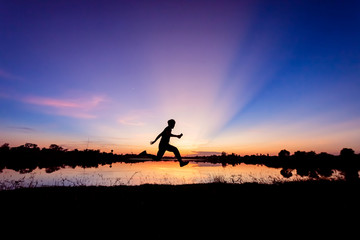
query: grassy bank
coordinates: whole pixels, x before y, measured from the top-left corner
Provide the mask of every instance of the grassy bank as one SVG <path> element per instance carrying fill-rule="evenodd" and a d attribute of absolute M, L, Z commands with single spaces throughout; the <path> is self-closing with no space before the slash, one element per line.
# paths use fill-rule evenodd
<path fill-rule="evenodd" d="M 192 210 L 209 208 L 220 212 L 222 208 L 252 207 L 256 211 L 275 211 L 281 214 L 280 208 L 305 209 L 320 211 L 347 211 L 352 208 L 357 210 L 360 200 L 359 182 L 333 181 L 312 181 L 287 182 L 275 184 L 259 184 L 255 183 L 235 184 L 214 183 L 204 184 L 176 185 L 153 185 L 102 187 L 53 187 L 25 188 L 7 191 L 0 191 L 0 198 L 3 205 L 16 208 L 39 208 L 47 206 L 52 206 L 67 209 L 85 208 L 95 210 L 104 208 L 110 208 L 115 205 L 125 207 L 122 211 L 162 211 L 166 208 Z"/>
<path fill-rule="evenodd" d="M 303 182 L 289 182 L 269 185 L 253 183 L 243 184 L 229 184 L 219 183 L 184 185 L 155 185 L 100 187 L 54 187 L 28 188 L 5 191 L 0 191 L 0 198 L 2 209 L 2 219 L 21 228 L 30 224 L 32 229 L 37 229 L 44 225 L 67 231 L 79 231 L 88 235 L 93 231 L 99 231 L 103 234 L 107 233 L 118 234 L 129 233 L 135 236 L 181 236 L 186 237 L 196 235 L 202 237 L 211 237 L 238 236 L 250 233 L 252 237 L 261 236 L 278 236 L 286 233 L 300 237 L 331 235 L 335 233 L 345 235 L 356 229 L 360 208 L 359 182 L 331 181 L 305 181 Z"/>

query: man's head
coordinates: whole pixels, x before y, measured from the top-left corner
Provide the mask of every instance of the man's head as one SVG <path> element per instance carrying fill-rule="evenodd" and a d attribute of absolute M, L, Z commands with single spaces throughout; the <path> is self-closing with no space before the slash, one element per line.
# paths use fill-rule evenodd
<path fill-rule="evenodd" d="M 175 124 L 175 120 L 174 119 L 170 119 L 169 121 L 168 119 L 168 126 L 172 128 L 174 128 Z"/>

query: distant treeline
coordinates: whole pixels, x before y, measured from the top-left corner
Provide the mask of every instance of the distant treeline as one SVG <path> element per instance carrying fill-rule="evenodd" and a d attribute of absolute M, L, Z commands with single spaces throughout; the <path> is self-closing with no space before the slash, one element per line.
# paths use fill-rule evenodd
<path fill-rule="evenodd" d="M 291 177 L 295 169 L 297 175 L 313 178 L 330 177 L 336 169 L 343 175 L 345 179 L 350 181 L 359 179 L 360 161 L 360 154 L 355 154 L 354 150 L 347 148 L 343 148 L 338 156 L 329 154 L 324 152 L 317 154 L 313 151 L 308 152 L 302 151 L 296 151 L 292 156 L 288 150 L 281 150 L 277 156 L 262 155 L 241 156 L 233 153 L 229 154 L 224 152 L 220 155 L 216 155 L 205 157 L 192 157 L 193 161 L 205 161 L 213 163 L 220 163 L 225 166 L 229 164 L 234 165 L 243 163 L 248 164 L 261 164 L 273 168 L 281 168 L 280 173 L 286 178 Z M 68 166 L 73 168 L 78 167 L 97 167 L 100 165 L 111 164 L 117 162 L 136 162 L 136 158 L 139 157 L 139 161 L 142 161 L 140 156 L 132 154 L 119 155 L 112 152 L 108 153 L 97 150 L 67 150 L 55 144 L 51 144 L 48 148 L 44 148 L 40 149 L 37 144 L 29 143 L 16 147 L 10 147 L 7 142 L 0 147 L 0 173 L 5 168 L 14 170 L 23 173 L 27 173 L 31 172 L 37 168 L 44 169 L 49 173 Z"/>
<path fill-rule="evenodd" d="M 38 167 L 41 169 L 45 168 L 46 172 L 49 173 L 58 170 L 67 166 L 74 168 L 79 166 L 84 168 L 89 167 L 97 167 L 100 165 L 111 164 L 117 162 L 126 162 L 132 155 L 120 155 L 111 153 L 101 152 L 98 150 L 90 150 L 86 149 L 81 151 L 76 149 L 70 151 L 52 143 L 48 148 L 44 148 L 40 149 L 37 144 L 29 143 L 16 147 L 10 147 L 7 142 L 0 147 L 0 172 L 5 168 L 14 170 L 23 173 L 27 173 L 31 172 Z"/>
<path fill-rule="evenodd" d="M 350 148 L 343 148 L 338 156 L 330 154 L 324 152 L 317 154 L 313 151 L 308 152 L 304 151 L 297 151 L 292 155 L 285 149 L 280 151 L 277 156 L 272 156 L 260 154 L 261 155 L 246 155 L 242 157 L 234 153 L 228 154 L 224 152 L 219 156 L 214 155 L 207 158 L 208 162 L 218 163 L 222 163 L 224 166 L 228 164 L 236 165 L 241 163 L 250 164 L 259 164 L 274 168 L 283 168 L 280 172 L 284 178 L 288 178 L 293 176 L 293 171 L 296 170 L 296 174 L 303 177 L 317 178 L 326 177 L 324 178 L 330 177 L 336 169 L 343 175 L 346 180 L 350 181 L 359 179 L 360 163 L 360 154 L 355 154 L 354 150 Z"/>

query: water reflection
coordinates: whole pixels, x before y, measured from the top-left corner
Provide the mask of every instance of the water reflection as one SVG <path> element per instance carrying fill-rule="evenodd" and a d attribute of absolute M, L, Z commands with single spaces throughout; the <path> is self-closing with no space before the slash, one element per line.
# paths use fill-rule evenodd
<path fill-rule="evenodd" d="M 251 182 L 268 183 L 283 181 L 291 181 L 309 178 L 306 176 L 301 176 L 295 173 L 291 169 L 271 168 L 264 165 L 254 165 L 241 163 L 236 165 L 223 165 L 219 163 L 213 163 L 197 161 L 191 161 L 186 168 L 179 168 L 178 163 L 174 161 L 161 161 L 157 162 L 151 161 L 133 163 L 125 163 L 121 162 L 103 165 L 97 167 L 87 168 L 77 167 L 73 168 L 69 167 L 62 168 L 55 171 L 48 171 L 37 168 L 30 173 L 21 173 L 8 169 L 4 169 L 0 176 L 0 188 L 5 189 L 21 187 L 60 186 L 105 186 L 128 185 L 153 184 L 190 184 L 216 182 L 239 183 Z M 335 177 L 336 172 L 331 176 Z"/>

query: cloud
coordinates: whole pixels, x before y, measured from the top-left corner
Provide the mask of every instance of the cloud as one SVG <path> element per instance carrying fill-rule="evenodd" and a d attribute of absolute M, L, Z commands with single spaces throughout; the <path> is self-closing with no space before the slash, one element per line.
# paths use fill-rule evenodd
<path fill-rule="evenodd" d="M 143 126 L 147 124 L 142 120 L 145 119 L 149 120 L 152 116 L 152 114 L 147 110 L 131 110 L 131 111 L 125 114 L 118 118 L 118 123 L 129 126 Z"/>
<path fill-rule="evenodd" d="M 5 99 L 16 101 L 32 105 L 37 106 L 39 110 L 47 114 L 51 114 L 72 117 L 74 118 L 89 119 L 97 118 L 99 110 L 101 110 L 105 102 L 109 102 L 109 99 L 106 97 L 97 95 L 93 96 L 86 95 L 77 93 L 76 98 L 70 97 L 56 97 L 58 98 L 50 97 L 37 96 L 31 95 L 25 96 L 13 91 L 9 90 L 7 91 L 0 91 L 0 98 Z"/>
<path fill-rule="evenodd" d="M 38 105 L 48 106 L 58 108 L 81 108 L 81 105 L 73 101 L 57 99 L 50 98 L 36 97 L 28 97 L 23 100 L 27 103 Z"/>
<path fill-rule="evenodd" d="M 68 111 L 62 110 L 57 112 L 57 115 L 65 116 L 74 118 L 85 119 L 93 119 L 97 118 L 97 115 L 93 114 L 78 112 L 72 111 Z"/>
<path fill-rule="evenodd" d="M 2 69 L 0 69 L 0 79 L 13 80 L 22 80 L 24 79 L 18 76 L 16 76 Z"/>
<path fill-rule="evenodd" d="M 31 132 L 35 132 L 37 131 L 36 129 L 22 126 L 9 126 L 6 128 L 13 130 L 27 133 Z"/>
<path fill-rule="evenodd" d="M 46 112 L 46 113 L 65 116 L 76 118 L 87 119 L 92 119 L 98 117 L 94 112 L 100 104 L 106 101 L 104 97 L 96 96 L 90 97 L 85 97 L 77 99 L 72 99 L 64 98 L 66 99 L 34 96 L 29 96 L 21 99 L 21 101 L 26 103 L 43 107 L 41 110 Z"/>

